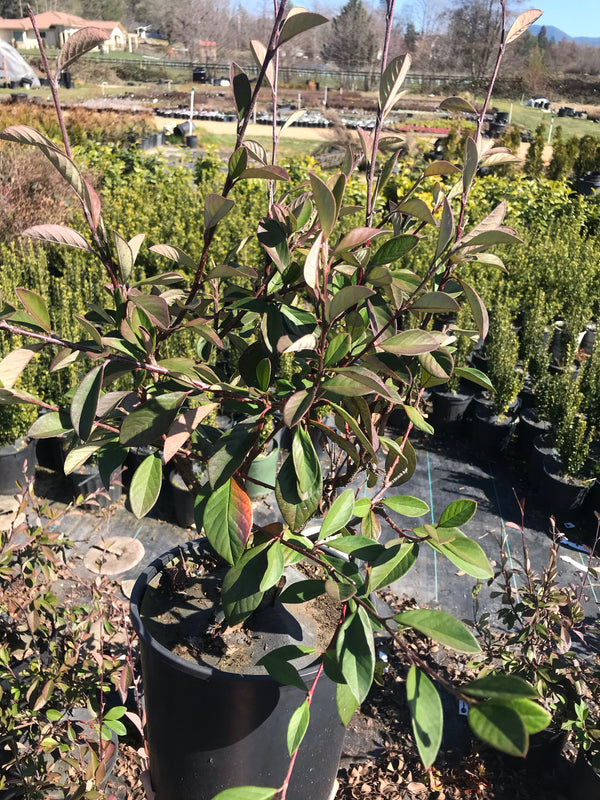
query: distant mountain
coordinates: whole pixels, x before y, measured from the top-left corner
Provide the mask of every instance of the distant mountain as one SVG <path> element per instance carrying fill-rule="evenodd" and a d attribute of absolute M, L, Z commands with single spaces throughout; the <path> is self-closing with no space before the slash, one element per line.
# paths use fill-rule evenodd
<path fill-rule="evenodd" d="M 600 37 L 572 37 L 560 29 L 553 26 L 547 25 L 546 30 L 547 36 L 549 40 L 559 42 L 564 39 L 575 42 L 577 44 L 598 47 L 600 47 Z M 534 36 L 538 35 L 543 25 L 533 25 L 529 30 Z"/>

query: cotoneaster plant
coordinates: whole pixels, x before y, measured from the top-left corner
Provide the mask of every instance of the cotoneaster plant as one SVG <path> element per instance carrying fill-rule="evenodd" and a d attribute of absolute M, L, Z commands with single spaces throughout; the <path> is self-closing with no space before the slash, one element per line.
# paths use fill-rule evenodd
<path fill-rule="evenodd" d="M 389 144 L 381 129 L 400 96 L 411 56 L 387 59 L 395 2 L 388 0 L 376 126 L 370 131 L 359 128 L 355 150 L 348 147 L 342 168 L 326 180 L 311 172 L 308 181 L 296 186 L 275 162 L 280 129 L 274 128 L 272 154 L 245 136 L 261 85 L 268 84 L 276 107 L 278 50 L 297 35 L 326 22 L 324 17 L 280 0 L 268 44 L 251 42 L 260 73 L 254 85 L 238 65 L 231 64 L 231 83 L 238 117 L 237 138 L 221 191 L 205 198 L 202 251 L 196 259 L 173 243 L 151 243 L 157 274 L 141 281 L 136 276 L 136 259 L 147 243 L 143 232 L 133 230 L 129 239 L 105 228 L 101 200 L 72 158 L 56 91 L 57 73 L 104 38 L 104 32 L 85 28 L 71 37 L 61 51 L 56 74 L 46 64 L 63 138 L 60 145 L 25 125 L 10 126 L 0 134 L 2 140 L 35 147 L 56 167 L 80 202 L 89 230 L 86 236 L 65 226 L 38 224 L 23 234 L 47 243 L 78 248 L 105 265 L 105 298 L 78 317 L 82 335 L 73 341 L 54 328 L 52 310 L 34 287 L 20 287 L 16 304 L 5 303 L 0 313 L 0 330 L 24 338 L 0 363 L 1 403 L 31 403 L 49 409 L 29 430 L 34 437 L 70 434 L 73 443 L 64 463 L 68 473 L 95 455 L 102 474 L 108 477 L 136 446 L 153 448 L 133 476 L 128 500 L 138 518 L 152 510 L 161 489 L 163 463 L 174 463 L 195 497 L 195 521 L 217 554 L 231 566 L 222 597 L 228 625 L 244 624 L 268 592 L 279 585 L 287 563 L 303 559 L 320 564 L 328 578 L 306 582 L 305 598 L 326 593 L 340 604 L 339 624 L 328 646 L 313 653 L 337 685 L 337 704 L 345 724 L 369 692 L 375 668 L 374 629 L 384 629 L 401 645 L 409 666 L 407 689 L 416 740 L 425 767 L 433 763 L 441 743 L 442 707 L 434 679 L 468 702 L 473 732 L 498 747 L 516 755 L 526 753 L 536 690 L 515 676 L 489 675 L 459 687 L 449 685 L 408 647 L 401 632 L 409 626 L 449 647 L 472 654 L 480 648 L 467 626 L 441 610 L 417 609 L 385 618 L 373 606 L 372 593 L 400 578 L 415 564 L 420 547 L 430 547 L 470 576 L 484 580 L 494 573 L 482 549 L 459 529 L 475 514 L 475 502 L 462 499 L 450 504 L 435 523 L 410 528 L 408 520 L 429 513 L 426 502 L 398 492 L 415 472 L 417 456 L 410 438 L 415 429 L 432 432 L 421 412 L 423 386 L 446 382 L 455 372 L 491 388 L 487 377 L 467 367 L 454 371 L 450 332 L 429 330 L 432 316 L 468 307 L 482 339 L 488 332 L 488 315 L 475 287 L 461 276 L 463 267 L 502 265 L 488 247 L 519 242 L 516 232 L 503 224 L 507 204 L 502 202 L 474 227 L 467 218 L 468 196 L 480 166 L 515 161 L 509 150 L 482 141 L 483 121 L 504 51 L 541 13 L 526 11 L 507 30 L 505 1 L 501 1 L 503 28 L 488 96 L 479 112 L 461 98 L 449 98 L 442 108 L 478 114 L 477 132 L 466 138 L 462 165 L 437 160 L 422 170 L 406 195 L 385 208 L 379 198 L 396 165 L 399 151 L 380 157 Z M 211 260 L 212 245 L 235 203 L 236 188 L 247 180 L 266 185 L 270 203 L 256 233 L 262 256 L 247 262 L 241 241 L 220 264 Z M 279 514 L 268 527 L 256 524 L 247 490 L 249 466 L 271 438 L 286 427 L 292 435 L 291 449 L 279 467 L 274 489 Z M 81 376 L 68 407 L 61 408 L 15 388 L 18 377 L 42 349 L 54 349 L 53 372 L 75 363 Z M 366 172 L 366 201 L 361 224 L 348 230 L 344 219 L 358 210 L 344 201 L 347 183 L 361 162 Z M 290 771 L 308 723 L 313 686 L 289 725 Z M 281 683 L 301 680 L 287 653 L 273 651 L 265 666 Z M 168 343 L 193 330 L 198 344 L 186 357 L 169 358 Z M 411 253 L 426 240 L 434 243 L 433 256 L 419 275 L 410 269 Z M 394 408 L 405 411 L 405 430 L 396 439 L 386 433 L 385 422 Z M 246 791 L 249 797 L 285 799 L 287 781 L 279 788 Z M 322 433 L 328 460 L 319 462 L 311 435 Z M 309 521 L 323 517 L 316 542 L 302 535 Z M 198 484 L 193 463 L 205 464 L 208 482 Z M 384 522 L 397 537 L 384 544 L 378 540 Z M 234 426 L 224 430 L 211 422 L 215 418 L 234 417 Z M 323 542 L 349 558 L 347 562 L 323 549 Z M 237 789 L 223 791 L 221 798 L 242 796 Z M 414 194 L 429 191 L 430 203 Z"/>

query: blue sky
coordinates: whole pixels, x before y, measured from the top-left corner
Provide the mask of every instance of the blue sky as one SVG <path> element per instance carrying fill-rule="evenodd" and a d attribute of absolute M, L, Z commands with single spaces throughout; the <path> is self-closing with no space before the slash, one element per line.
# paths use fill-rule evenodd
<path fill-rule="evenodd" d="M 533 7 L 540 8 L 544 12 L 537 24 L 551 25 L 561 29 L 570 36 L 579 36 L 600 37 L 600 0 L 538 0 L 540 1 L 524 4 L 520 8 Z"/>

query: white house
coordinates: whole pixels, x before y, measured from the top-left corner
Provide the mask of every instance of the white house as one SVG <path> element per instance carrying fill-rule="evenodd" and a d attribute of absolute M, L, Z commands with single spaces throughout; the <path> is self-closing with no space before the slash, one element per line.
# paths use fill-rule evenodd
<path fill-rule="evenodd" d="M 78 30 L 85 27 L 96 27 L 106 31 L 108 37 L 102 48 L 108 50 L 130 50 L 137 45 L 137 35 L 129 34 L 124 26 L 118 21 L 90 21 L 74 15 L 56 11 L 51 11 L 39 14 L 35 16 L 36 23 L 46 46 L 52 48 L 60 48 Z M 28 17 L 17 19 L 6 19 L 0 18 L 0 39 L 12 44 L 17 50 L 27 50 L 37 48 L 37 42 L 30 19 Z"/>

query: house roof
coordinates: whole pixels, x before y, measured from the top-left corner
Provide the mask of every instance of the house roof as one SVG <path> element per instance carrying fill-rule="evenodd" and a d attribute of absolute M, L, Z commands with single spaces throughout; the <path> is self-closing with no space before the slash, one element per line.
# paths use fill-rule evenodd
<path fill-rule="evenodd" d="M 80 28 L 92 26 L 111 31 L 116 27 L 120 27 L 125 30 L 124 26 L 119 21 L 108 21 L 104 20 L 94 21 L 87 20 L 72 14 L 56 11 L 50 11 L 35 15 L 36 22 L 40 30 L 47 30 L 53 27 L 59 27 Z M 0 19 L 0 29 L 21 30 L 31 30 L 33 26 L 29 18 L 7 19 Z"/>

